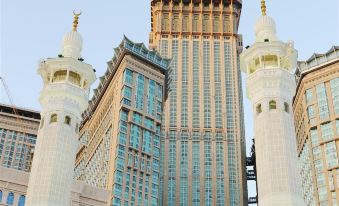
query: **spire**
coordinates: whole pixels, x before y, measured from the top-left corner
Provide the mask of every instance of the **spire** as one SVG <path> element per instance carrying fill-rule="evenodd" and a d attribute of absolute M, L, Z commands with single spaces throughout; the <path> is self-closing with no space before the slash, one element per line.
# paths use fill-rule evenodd
<path fill-rule="evenodd" d="M 79 16 L 83 13 L 82 12 L 78 13 L 75 13 L 75 11 L 73 11 L 74 16 L 73 27 L 73 31 L 75 31 L 76 33 L 77 29 Z"/>
<path fill-rule="evenodd" d="M 69 32 L 64 36 L 62 44 L 62 55 L 65 57 L 70 57 L 75 59 L 79 59 L 81 57 L 82 43 L 82 38 L 79 32 L 77 32 L 77 29 L 79 17 L 80 16 L 82 12 L 78 13 L 75 13 L 75 11 L 73 11 L 74 16 L 73 27 L 72 31 Z"/>
<path fill-rule="evenodd" d="M 266 4 L 265 0 L 261 0 L 261 6 L 262 16 L 266 16 Z"/>

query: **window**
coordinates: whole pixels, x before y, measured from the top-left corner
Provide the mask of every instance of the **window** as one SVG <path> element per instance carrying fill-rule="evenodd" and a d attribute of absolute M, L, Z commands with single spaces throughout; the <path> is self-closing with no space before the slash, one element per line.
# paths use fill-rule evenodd
<path fill-rule="evenodd" d="M 9 205 L 13 205 L 14 199 L 14 195 L 11 191 L 8 195 L 7 200 L 6 204 L 7 203 Z"/>
<path fill-rule="evenodd" d="M 198 15 L 194 15 L 193 20 L 193 30 L 192 28 L 193 32 L 198 32 L 199 28 L 199 16 Z"/>
<path fill-rule="evenodd" d="M 286 101 L 284 104 L 284 108 L 285 112 L 289 113 L 289 105 Z"/>
<path fill-rule="evenodd" d="M 169 31 L 169 14 L 165 14 L 163 15 L 162 24 L 162 30 L 165 31 Z"/>
<path fill-rule="evenodd" d="M 53 79 L 52 77 L 52 82 L 56 82 L 65 81 L 67 76 L 67 71 L 65 70 L 61 70 L 63 71 L 56 71 L 54 74 Z"/>
<path fill-rule="evenodd" d="M 80 86 L 80 82 L 81 78 L 80 75 L 74 72 L 70 71 L 69 74 L 69 78 L 68 78 L 71 83 L 76 85 Z"/>
<path fill-rule="evenodd" d="M 188 30 L 188 24 L 189 18 L 186 14 L 183 18 L 183 20 L 182 31 L 187 32 Z"/>
<path fill-rule="evenodd" d="M 321 127 L 322 136 L 322 140 L 324 141 L 327 141 L 333 139 L 334 135 L 332 124 L 331 122 L 329 123 L 323 124 L 319 127 Z"/>
<path fill-rule="evenodd" d="M 71 123 L 71 118 L 69 116 L 65 116 L 65 120 L 64 123 L 68 125 L 72 124 Z"/>
<path fill-rule="evenodd" d="M 203 22 L 202 28 L 203 32 L 210 32 L 209 27 L 209 15 L 204 15 L 203 18 L 202 24 Z"/>
<path fill-rule="evenodd" d="M 25 204 L 25 196 L 23 195 L 21 195 L 19 199 L 19 201 L 18 206 L 24 206 Z"/>
<path fill-rule="evenodd" d="M 174 14 L 174 17 L 172 21 L 172 31 L 176 32 L 177 30 L 178 32 L 178 28 L 179 24 L 178 26 L 179 19 L 179 15 L 178 14 Z"/>
<path fill-rule="evenodd" d="M 269 108 L 270 110 L 277 109 L 276 102 L 277 101 L 271 100 L 269 103 Z"/>
<path fill-rule="evenodd" d="M 260 114 L 262 112 L 262 108 L 261 104 L 259 104 L 256 106 L 256 110 L 257 114 Z"/>
<path fill-rule="evenodd" d="M 2 190 L 0 190 L 0 204 L 2 201 L 2 194 L 3 196 Z"/>
<path fill-rule="evenodd" d="M 52 114 L 51 116 L 50 123 L 58 122 L 57 121 L 57 114 Z"/>

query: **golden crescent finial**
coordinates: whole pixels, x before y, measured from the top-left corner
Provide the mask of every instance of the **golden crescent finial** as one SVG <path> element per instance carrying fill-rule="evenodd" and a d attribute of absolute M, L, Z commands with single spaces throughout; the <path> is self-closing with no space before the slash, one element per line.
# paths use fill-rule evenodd
<path fill-rule="evenodd" d="M 266 4 L 265 0 L 261 0 L 261 7 L 262 15 L 265 16 L 266 16 Z"/>
<path fill-rule="evenodd" d="M 74 16 L 73 27 L 73 31 L 77 31 L 78 21 L 79 17 L 82 13 L 83 12 L 77 13 L 76 14 L 75 9 L 73 12 Z"/>

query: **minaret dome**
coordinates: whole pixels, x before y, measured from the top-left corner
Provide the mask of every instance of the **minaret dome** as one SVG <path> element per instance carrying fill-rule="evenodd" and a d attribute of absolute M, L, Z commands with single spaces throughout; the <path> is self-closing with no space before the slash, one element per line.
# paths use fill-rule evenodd
<path fill-rule="evenodd" d="M 82 13 L 77 13 L 73 12 L 74 16 L 73 27 L 72 31 L 66 33 L 63 39 L 62 46 L 62 54 L 64 57 L 68 57 L 76 59 L 78 59 L 81 57 L 82 43 L 83 42 L 82 37 L 77 31 L 78 19 L 81 14 Z"/>

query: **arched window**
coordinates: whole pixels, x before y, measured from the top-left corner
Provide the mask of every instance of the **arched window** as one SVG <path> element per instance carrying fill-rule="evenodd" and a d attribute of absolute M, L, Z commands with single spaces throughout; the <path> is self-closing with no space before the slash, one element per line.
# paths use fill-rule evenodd
<path fill-rule="evenodd" d="M 25 204 L 25 196 L 23 195 L 21 195 L 19 199 L 18 206 L 24 206 Z"/>
<path fill-rule="evenodd" d="M 72 71 L 70 71 L 69 74 L 69 81 L 74 84 L 80 86 L 80 82 L 81 78 L 79 74 Z"/>
<path fill-rule="evenodd" d="M 289 105 L 286 101 L 284 104 L 284 108 L 285 112 L 289 113 L 289 109 L 290 111 L 289 106 Z"/>
<path fill-rule="evenodd" d="M 276 101 L 272 100 L 269 102 L 269 108 L 270 110 L 277 109 Z"/>
<path fill-rule="evenodd" d="M 2 201 L 2 197 L 3 195 L 2 190 L 0 190 L 0 204 Z"/>
<path fill-rule="evenodd" d="M 14 199 L 14 193 L 12 192 L 11 191 L 8 195 L 6 204 L 11 205 L 13 205 Z"/>
<path fill-rule="evenodd" d="M 72 124 L 71 123 L 71 118 L 69 116 L 65 116 L 65 120 L 64 123 L 68 125 Z"/>
<path fill-rule="evenodd" d="M 51 116 L 50 123 L 58 122 L 57 121 L 57 114 L 52 114 Z"/>
<path fill-rule="evenodd" d="M 256 106 L 256 110 L 257 114 L 260 114 L 262 112 L 262 108 L 261 104 L 259 104 Z"/>
<path fill-rule="evenodd" d="M 67 77 L 67 70 L 62 70 L 60 71 L 56 71 L 53 76 L 52 81 L 52 82 L 56 82 L 65 81 Z"/>

